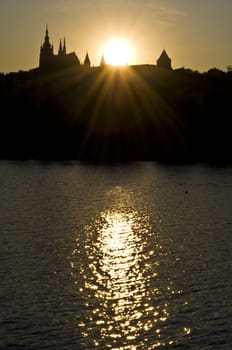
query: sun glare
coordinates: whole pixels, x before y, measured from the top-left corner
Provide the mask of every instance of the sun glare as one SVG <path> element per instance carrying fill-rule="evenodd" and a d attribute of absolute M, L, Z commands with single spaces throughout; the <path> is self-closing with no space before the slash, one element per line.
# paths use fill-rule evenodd
<path fill-rule="evenodd" d="M 120 66 L 124 66 L 130 63 L 133 58 L 134 52 L 133 48 L 127 40 L 118 38 L 113 38 L 115 39 L 110 39 L 106 44 L 104 50 L 104 55 L 106 63 L 111 65 Z"/>

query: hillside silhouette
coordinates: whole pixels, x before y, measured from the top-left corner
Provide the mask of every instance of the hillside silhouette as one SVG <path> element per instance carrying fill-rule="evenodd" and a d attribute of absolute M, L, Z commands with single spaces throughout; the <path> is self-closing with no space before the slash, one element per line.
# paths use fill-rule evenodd
<path fill-rule="evenodd" d="M 102 161 L 157 160 L 172 162 L 193 162 L 197 161 L 222 162 L 231 162 L 232 139 L 231 130 L 232 72 L 225 73 L 217 69 L 212 69 L 205 73 L 195 72 L 189 69 L 181 69 L 171 70 L 150 65 L 127 66 L 118 68 L 105 65 L 93 68 L 88 65 L 77 65 L 48 72 L 37 69 L 26 72 L 0 74 L 1 125 L 0 154 L 1 159 L 27 159 L 60 160 L 72 159 Z"/>

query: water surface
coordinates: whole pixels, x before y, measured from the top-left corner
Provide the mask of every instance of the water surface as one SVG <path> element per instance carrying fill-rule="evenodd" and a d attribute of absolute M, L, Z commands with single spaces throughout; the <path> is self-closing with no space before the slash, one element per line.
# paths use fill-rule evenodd
<path fill-rule="evenodd" d="M 153 163 L 139 163 L 108 165 L 75 163 L 0 162 L 0 276 L 1 280 L 0 297 L 0 349 L 118 349 L 122 350 L 147 349 L 232 349 L 231 329 L 231 282 L 232 168 L 213 168 L 201 165 L 187 166 L 166 166 Z"/>

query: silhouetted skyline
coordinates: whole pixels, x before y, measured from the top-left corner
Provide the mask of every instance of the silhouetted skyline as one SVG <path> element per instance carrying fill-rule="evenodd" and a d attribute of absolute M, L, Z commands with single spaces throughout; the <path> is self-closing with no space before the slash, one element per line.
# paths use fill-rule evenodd
<path fill-rule="evenodd" d="M 230 118 L 232 91 L 232 72 L 225 73 L 217 69 L 211 69 L 206 74 L 188 69 L 172 69 L 170 57 L 164 51 L 157 65 L 138 65 L 123 67 L 101 66 L 89 68 L 87 56 L 84 64 L 69 64 L 69 54 L 56 54 L 42 67 L 30 71 L 0 75 L 0 97 L 2 110 L 7 111 L 1 118 L 0 158 L 4 159 L 79 160 L 110 161 L 154 160 L 172 162 L 219 162 L 231 164 L 231 131 L 232 123 Z"/>
<path fill-rule="evenodd" d="M 189 67 L 195 70 L 204 71 L 214 67 L 225 70 L 228 65 L 232 64 L 232 50 L 231 37 L 232 24 L 230 19 L 232 11 L 232 2 L 228 0 L 211 0 L 186 2 L 182 0 L 153 1 L 145 0 L 108 1 L 104 0 L 79 2 L 72 0 L 42 0 L 38 2 L 9 0 L 1 4 L 1 24 L 0 37 L 1 49 L 0 72 L 6 72 L 31 69 L 38 66 L 38 47 L 41 43 L 41 39 L 44 35 L 44 29 L 47 23 L 54 39 L 52 43 L 55 47 L 59 47 L 60 38 L 66 37 L 70 51 L 75 51 L 78 57 L 84 58 L 87 51 L 93 65 L 98 65 L 101 59 L 105 42 L 112 37 L 121 37 L 126 39 L 135 47 L 135 54 L 128 64 L 155 64 L 162 50 L 166 49 L 168 53 L 173 59 L 173 68 L 184 67 Z"/>
<path fill-rule="evenodd" d="M 66 49 L 66 41 L 64 37 L 63 41 L 60 38 L 59 50 L 58 48 L 57 54 L 54 47 L 51 43 L 50 37 L 47 24 L 45 32 L 44 41 L 40 47 L 39 64 L 39 69 L 47 71 L 47 73 L 56 70 L 61 70 L 67 68 L 71 68 L 77 66 L 83 65 L 91 68 L 91 60 L 87 51 L 83 62 L 79 59 L 75 52 L 68 53 Z M 167 54 L 166 50 L 163 50 L 159 56 L 156 61 L 156 67 L 161 68 L 172 70 L 171 58 Z M 99 66 L 111 65 L 113 62 L 106 62 L 103 53 Z M 112 50 L 111 59 L 115 54 L 117 59 L 118 57 L 121 62 L 121 56 L 117 57 L 117 52 Z M 113 45 L 113 49 L 120 50 L 120 47 L 114 47 Z M 113 42 L 110 43 L 113 44 Z"/>

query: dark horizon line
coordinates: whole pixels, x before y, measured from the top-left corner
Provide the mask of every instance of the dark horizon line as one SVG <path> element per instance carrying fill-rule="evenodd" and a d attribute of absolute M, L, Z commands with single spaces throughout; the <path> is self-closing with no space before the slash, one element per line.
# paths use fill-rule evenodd
<path fill-rule="evenodd" d="M 166 68 L 161 68 L 156 65 L 158 64 L 146 63 L 131 64 L 121 65 L 115 65 L 106 63 L 103 68 L 99 63 L 99 65 L 92 65 L 88 67 L 87 68 L 84 64 L 78 65 L 74 68 L 79 69 L 88 69 L 93 70 L 98 68 L 102 68 L 122 69 L 122 70 L 126 68 L 149 67 L 159 69 L 164 69 Z M 220 72 L 224 74 L 231 73 L 232 71 L 232 67 L 230 64 L 227 68 L 227 70 L 223 70 L 215 66 L 210 68 L 207 70 L 202 71 L 188 67 L 184 65 L 184 66 L 177 67 L 172 69 L 171 71 L 177 71 L 181 70 L 190 71 L 194 73 L 205 74 L 209 73 L 211 71 L 216 71 Z M 10 74 L 29 73 L 35 71 L 44 71 L 39 67 L 36 67 L 32 68 L 27 69 L 29 70 L 20 69 L 13 71 L 0 71 L 0 75 L 2 75 L 6 76 Z M 53 73 L 53 71 L 50 72 Z"/>

